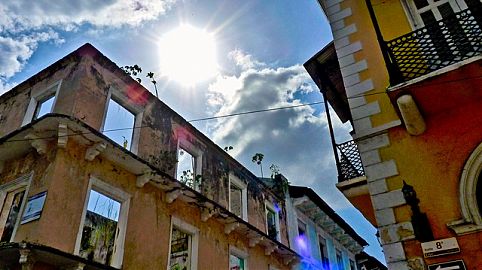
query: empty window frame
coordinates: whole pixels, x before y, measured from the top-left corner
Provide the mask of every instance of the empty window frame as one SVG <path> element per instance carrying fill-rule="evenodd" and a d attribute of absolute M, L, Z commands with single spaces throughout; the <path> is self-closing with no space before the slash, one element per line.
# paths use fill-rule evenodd
<path fill-rule="evenodd" d="M 329 262 L 327 248 L 326 241 L 322 236 L 318 236 L 319 247 L 320 257 L 322 264 L 325 267 L 329 266 Z"/>
<path fill-rule="evenodd" d="M 279 217 L 279 207 L 267 201 L 265 201 L 266 220 L 266 224 L 267 234 L 270 237 L 279 241 L 280 240 Z"/>
<path fill-rule="evenodd" d="M 195 190 L 199 191 L 202 183 L 202 153 L 199 149 L 194 146 L 189 142 L 183 138 L 178 139 L 177 158 L 178 161 L 176 171 L 176 179 L 187 185 Z"/>
<path fill-rule="evenodd" d="M 56 102 L 59 90 L 61 85 L 61 80 L 48 87 L 39 91 L 32 90 L 31 97 L 27 110 L 22 123 L 22 127 L 32 121 L 37 119 L 44 115 L 52 112 Z"/>
<path fill-rule="evenodd" d="M 248 262 L 247 264 L 248 255 L 247 253 L 238 249 L 234 247 L 230 247 L 229 264 L 229 270 L 247 270 L 248 268 Z"/>
<path fill-rule="evenodd" d="M 230 173 L 229 178 L 229 210 L 236 215 L 241 218 L 247 221 L 248 220 L 247 207 L 247 185 L 237 177 Z"/>
<path fill-rule="evenodd" d="M 130 195 L 119 189 L 113 187 L 97 179 L 92 178 L 89 184 L 86 200 L 76 244 L 75 253 L 89 260 L 115 267 L 121 267 L 122 263 L 125 236 Z"/>
<path fill-rule="evenodd" d="M 27 175 L 0 186 L 0 242 L 9 242 L 13 241 L 17 229 L 20 223 L 21 216 L 26 202 L 31 175 Z"/>
<path fill-rule="evenodd" d="M 172 217 L 171 231 L 169 253 L 169 259 L 168 270 L 175 270 L 179 269 L 184 270 L 196 270 L 197 268 L 198 240 L 199 230 L 195 227 L 177 218 Z"/>

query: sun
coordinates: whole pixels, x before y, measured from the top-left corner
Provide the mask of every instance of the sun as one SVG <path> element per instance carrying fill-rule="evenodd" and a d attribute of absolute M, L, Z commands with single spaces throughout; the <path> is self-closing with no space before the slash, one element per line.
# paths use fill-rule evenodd
<path fill-rule="evenodd" d="M 203 30 L 194 27 L 190 25 L 182 25 L 177 28 L 161 36 L 159 41 L 160 63 L 160 71 L 162 75 L 185 86 L 192 86 L 215 76 L 218 72 L 218 68 L 216 54 L 216 43 L 213 35 Z"/>

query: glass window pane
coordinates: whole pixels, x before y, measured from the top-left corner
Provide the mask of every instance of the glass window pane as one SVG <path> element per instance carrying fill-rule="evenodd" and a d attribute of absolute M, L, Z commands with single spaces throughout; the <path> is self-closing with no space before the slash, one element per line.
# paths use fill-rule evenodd
<path fill-rule="evenodd" d="M 34 115 L 33 120 L 37 119 L 44 115 L 49 113 L 52 111 L 53 105 L 55 99 L 55 95 L 51 95 L 37 101 L 37 106 Z"/>
<path fill-rule="evenodd" d="M 11 192 L 7 194 L 3 207 L 0 213 L 0 221 L 4 221 L 6 223 L 0 225 L 0 233 L 1 235 L 0 242 L 10 242 L 15 226 L 19 217 L 20 212 L 23 199 L 26 190 L 16 190 L 18 191 Z"/>
<path fill-rule="evenodd" d="M 104 134 L 118 144 L 122 146 L 127 149 L 130 149 L 131 146 L 133 133 L 134 129 L 133 129 L 135 122 L 135 115 L 130 111 L 114 100 L 112 98 L 109 102 L 105 121 L 103 131 Z"/>
<path fill-rule="evenodd" d="M 420 14 L 421 17 L 424 24 L 426 25 L 431 24 L 436 22 L 436 19 L 434 15 L 431 10 L 424 12 Z"/>
<path fill-rule="evenodd" d="M 191 235 L 182 231 L 175 227 L 173 227 L 171 238 L 171 242 L 170 263 L 170 270 L 190 270 L 191 250 Z"/>
<path fill-rule="evenodd" d="M 244 270 L 245 268 L 245 260 L 242 258 L 240 258 L 232 254 L 230 254 L 229 265 L 229 270 Z"/>
<path fill-rule="evenodd" d="M 114 245 L 121 204 L 117 201 L 98 192 L 93 190 L 90 191 L 88 203 L 81 240 L 80 256 L 103 264 L 110 265 L 114 249 Z"/>
<path fill-rule="evenodd" d="M 414 3 L 417 8 L 418 9 L 428 6 L 428 1 L 426 0 L 414 0 Z"/>
<path fill-rule="evenodd" d="M 242 200 L 242 189 L 231 183 L 230 188 L 230 211 L 232 212 L 239 217 L 242 217 L 242 207 L 243 209 Z"/>

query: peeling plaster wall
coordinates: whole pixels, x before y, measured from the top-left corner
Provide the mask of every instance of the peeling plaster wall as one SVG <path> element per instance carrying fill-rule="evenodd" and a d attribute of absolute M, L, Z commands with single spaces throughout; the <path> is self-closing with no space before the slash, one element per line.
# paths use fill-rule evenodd
<path fill-rule="evenodd" d="M 200 209 L 178 201 L 169 205 L 164 202 L 164 193 L 149 184 L 141 189 L 135 187 L 136 176 L 99 157 L 90 162 L 84 160 L 85 150 L 70 139 L 66 149 L 57 149 L 53 144 L 46 155 L 39 155 L 33 151 L 25 157 L 6 162 L 0 176 L 0 183 L 13 180 L 20 175 L 33 171 L 34 179 L 28 195 L 32 196 L 47 189 L 48 193 L 41 219 L 20 226 L 15 241 L 25 240 L 47 245 L 68 252 L 73 253 L 90 176 L 94 176 L 111 185 L 127 192 L 132 196 L 126 233 L 124 259 L 125 268 L 166 269 L 171 215 L 184 220 L 200 229 L 199 269 L 224 269 L 228 262 L 230 244 L 249 251 L 249 269 L 267 269 L 269 264 L 279 269 L 288 269 L 273 256 L 265 256 L 263 247 L 248 248 L 247 237 L 233 232 L 226 238 L 223 226 L 213 219 L 204 222 L 200 222 Z M 279 205 L 281 243 L 289 246 L 283 198 L 278 197 L 254 175 L 163 103 L 125 74 L 106 58 L 98 53 L 84 53 L 80 51 L 66 57 L 0 97 L 0 137 L 20 128 L 32 91 L 45 88 L 58 81 L 62 82 L 53 112 L 74 116 L 97 130 L 101 128 L 109 91 L 116 90 L 136 106 L 143 108 L 142 125 L 137 155 L 161 170 L 174 176 L 176 163 L 168 156 L 176 153 L 180 131 L 196 147 L 203 151 L 201 193 L 228 209 L 229 175 L 230 171 L 248 186 L 248 222 L 266 233 L 265 200 Z"/>
<path fill-rule="evenodd" d="M 33 171 L 34 175 L 28 197 L 43 191 L 48 191 L 41 218 L 19 226 L 14 241 L 27 241 L 50 246 L 69 253 L 73 253 L 85 200 L 89 199 L 87 192 L 89 179 L 93 176 L 112 186 L 123 190 L 131 196 L 123 260 L 123 269 L 167 269 L 169 241 L 172 215 L 183 220 L 199 229 L 198 269 L 227 269 L 229 255 L 229 247 L 233 246 L 248 253 L 249 269 L 268 269 L 269 264 L 279 269 L 290 269 L 274 256 L 266 256 L 262 247 L 249 248 L 247 236 L 234 232 L 229 235 L 224 235 L 224 225 L 213 219 L 203 223 L 200 218 L 200 209 L 178 199 L 171 204 L 164 203 L 165 193 L 149 183 L 142 188 L 136 188 L 136 176 L 99 156 L 91 162 L 82 159 L 86 149 L 69 140 L 67 149 L 59 149 L 51 145 L 47 154 L 42 156 L 32 152 L 21 158 L 7 163 L 0 177 L 1 184 L 14 180 L 20 176 Z"/>

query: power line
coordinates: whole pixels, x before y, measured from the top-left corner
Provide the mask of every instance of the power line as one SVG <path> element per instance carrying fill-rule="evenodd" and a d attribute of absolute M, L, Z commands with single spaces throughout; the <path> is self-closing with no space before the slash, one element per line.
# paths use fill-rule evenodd
<path fill-rule="evenodd" d="M 250 114 L 255 113 L 267 112 L 280 110 L 294 108 L 306 106 L 310 106 L 324 103 L 324 101 L 317 101 L 319 102 L 314 102 L 310 103 L 288 106 L 273 108 L 268 109 L 264 109 L 249 111 L 237 113 L 222 115 L 210 117 L 194 119 L 193 120 L 189 120 L 186 122 L 195 122 L 209 120 L 224 118 L 235 116 Z"/>
<path fill-rule="evenodd" d="M 296 108 L 299 107 L 316 105 L 326 103 L 323 101 L 314 102 L 273 108 L 248 111 L 236 113 L 194 119 L 186 121 L 190 123 L 202 121 L 226 118 L 236 116 L 267 112 Z M 418 85 L 412 85 L 408 87 L 417 88 L 438 85 L 467 80 L 482 78 L 482 76 L 472 76 L 474 77 L 469 77 L 433 83 Z M 35 139 L 22 139 L 5 141 L 8 142 L 29 141 L 39 139 L 51 139 L 63 137 L 77 136 L 84 135 L 93 134 L 93 132 L 82 132 L 80 133 L 70 134 L 59 136 L 39 137 Z M 118 131 L 139 129 L 152 126 L 133 126 L 135 127 L 119 128 L 100 131 L 103 133 L 106 133 Z M 378 91 L 380 92 L 365 93 L 357 95 L 351 97 L 347 97 L 347 99 L 351 99 L 374 95 L 383 94 L 387 94 L 387 91 Z"/>
<path fill-rule="evenodd" d="M 248 111 L 230 114 L 210 117 L 195 119 L 186 122 L 193 122 L 200 121 L 217 119 L 230 117 L 235 116 L 251 114 L 256 113 L 267 112 L 294 108 L 306 106 L 310 106 L 324 103 L 324 101 L 319 101 L 315 102 L 288 106 L 278 107 L 274 108 Z M 51 139 L 65 137 L 77 136 L 84 135 L 93 134 L 93 132 L 83 132 L 59 136 L 55 135 L 55 136 L 40 137 L 29 139 L 25 139 L 9 140 L 6 142 L 15 142 L 28 141 L 40 139 Z M 106 133 L 118 131 L 129 130 L 139 129 L 152 126 L 145 125 L 143 126 L 138 126 L 123 128 L 110 129 L 101 131 L 99 132 Z"/>

